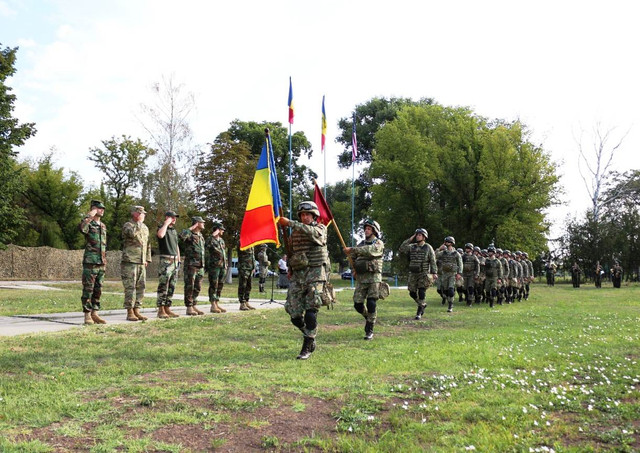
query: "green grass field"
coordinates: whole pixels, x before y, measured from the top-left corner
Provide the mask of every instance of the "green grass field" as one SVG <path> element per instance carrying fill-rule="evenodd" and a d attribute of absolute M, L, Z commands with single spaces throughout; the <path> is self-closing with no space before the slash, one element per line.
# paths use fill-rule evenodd
<path fill-rule="evenodd" d="M 568 284 L 551 288 L 534 284 L 530 300 L 490 310 L 487 305 L 455 306 L 454 313 L 448 315 L 431 288 L 427 294 L 428 306 L 423 320 L 414 322 L 415 305 L 404 290 L 393 290 L 390 298 L 379 303 L 379 322 L 373 342 L 363 341 L 363 319 L 352 309 L 351 291 L 341 291 L 335 310 L 321 310 L 317 350 L 307 362 L 294 360 L 300 348 L 300 336 L 283 309 L 110 326 L 91 326 L 64 332 L 0 338 L 0 452 L 88 451 L 152 451 L 175 452 L 226 451 L 558 451 L 640 451 L 640 286 L 572 289 Z M 2 315 L 25 311 L 78 311 L 79 289 L 67 288 L 60 292 L 0 290 Z M 105 294 L 105 308 L 120 308 L 121 296 Z"/>

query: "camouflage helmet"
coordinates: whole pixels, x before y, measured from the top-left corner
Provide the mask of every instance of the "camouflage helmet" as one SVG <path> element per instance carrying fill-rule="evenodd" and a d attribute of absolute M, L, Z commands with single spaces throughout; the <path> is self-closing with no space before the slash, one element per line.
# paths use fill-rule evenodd
<path fill-rule="evenodd" d="M 526 258 L 528 258 L 528 253 L 526 252 L 522 252 L 522 255 Z"/>
<path fill-rule="evenodd" d="M 457 248 L 456 250 L 459 254 L 463 254 L 463 249 L 461 248 Z"/>
<path fill-rule="evenodd" d="M 490 253 L 496 253 L 496 248 L 492 245 L 494 244 L 490 244 L 487 248 L 487 252 Z"/>
<path fill-rule="evenodd" d="M 495 252 L 498 254 L 502 254 L 503 252 L 504 251 L 500 248 L 495 248 Z"/>
<path fill-rule="evenodd" d="M 371 219 L 368 219 L 363 222 L 363 229 L 367 226 L 371 227 L 375 236 L 379 238 L 381 233 L 380 227 L 379 223 Z"/>
<path fill-rule="evenodd" d="M 449 242 L 450 243 L 453 245 L 455 245 L 455 238 L 452 236 L 446 236 L 444 240 L 445 243 Z"/>
<path fill-rule="evenodd" d="M 511 255 L 511 252 L 507 249 L 506 248 L 503 252 L 503 254 L 507 255 Z"/>
<path fill-rule="evenodd" d="M 416 229 L 414 234 L 422 234 L 426 240 L 428 237 L 428 233 L 426 229 L 422 228 L 417 228 L 419 229 Z"/>
<path fill-rule="evenodd" d="M 482 249 L 481 252 L 484 256 L 485 255 L 488 253 L 488 249 Z"/>
<path fill-rule="evenodd" d="M 300 215 L 300 214 L 305 212 L 310 213 L 316 217 L 320 215 L 318 207 L 315 202 L 311 201 L 304 201 L 298 204 L 297 213 L 299 219 Z"/>
<path fill-rule="evenodd" d="M 468 249 L 474 250 L 474 245 L 471 243 L 466 243 L 464 247 L 465 249 L 469 248 Z"/>
<path fill-rule="evenodd" d="M 520 251 L 516 251 L 515 253 L 516 257 L 521 256 L 522 254 L 522 252 Z"/>
<path fill-rule="evenodd" d="M 476 247 L 473 247 L 474 252 L 478 252 L 479 253 L 481 252 L 481 248 L 478 246 L 474 246 Z"/>

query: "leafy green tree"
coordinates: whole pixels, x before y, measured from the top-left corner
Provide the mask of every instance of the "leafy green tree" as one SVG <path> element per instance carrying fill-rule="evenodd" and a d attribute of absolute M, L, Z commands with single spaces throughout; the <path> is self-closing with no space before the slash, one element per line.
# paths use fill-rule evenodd
<path fill-rule="evenodd" d="M 256 161 L 252 156 L 251 150 L 246 142 L 233 140 L 228 132 L 222 132 L 210 147 L 209 152 L 204 154 L 201 159 L 196 177 L 196 206 L 210 220 L 216 219 L 222 221 L 226 228 L 224 239 L 228 247 L 229 257 L 239 242 L 239 234 L 250 190 L 255 173 Z"/>
<path fill-rule="evenodd" d="M 144 178 L 148 158 L 155 154 L 154 150 L 142 143 L 140 139 L 133 140 L 129 137 L 124 135 L 120 138 L 111 137 L 111 139 L 102 141 L 102 147 L 91 148 L 89 158 L 103 174 L 103 182 L 106 188 L 106 192 L 109 196 L 105 202 L 107 207 L 104 220 L 109 232 L 107 237 L 109 249 L 119 249 L 121 244 L 121 230 L 124 223 L 129 217 L 129 209 L 133 202 L 133 190 L 139 186 Z"/>
<path fill-rule="evenodd" d="M 0 182 L 0 248 L 3 248 L 20 234 L 21 228 L 25 224 L 23 212 L 17 204 L 16 199 L 22 186 L 20 170 L 15 160 L 16 152 L 14 148 L 23 145 L 27 139 L 34 135 L 36 131 L 34 123 L 19 124 L 19 120 L 13 117 L 14 103 L 17 97 L 11 93 L 12 89 L 6 85 L 6 80 L 16 72 L 15 67 L 17 48 L 3 48 L 0 42 Z"/>
<path fill-rule="evenodd" d="M 238 120 L 234 120 L 227 131 L 231 140 L 238 142 L 242 141 L 248 144 L 252 154 L 257 157 L 260 155 L 265 139 L 265 128 L 269 128 L 274 152 L 274 158 L 283 205 L 288 209 L 289 199 L 288 195 L 289 187 L 289 145 L 288 130 L 279 122 L 245 122 Z M 311 157 L 313 151 L 310 143 L 303 132 L 296 132 L 291 136 L 292 160 L 291 172 L 293 199 L 293 207 L 298 203 L 300 195 L 308 193 L 311 178 L 318 176 L 311 169 L 298 162 L 302 156 Z"/>
<path fill-rule="evenodd" d="M 63 248 L 72 249 L 78 248 L 83 238 L 77 229 L 81 217 L 80 206 L 82 200 L 83 186 L 82 181 L 76 173 L 65 176 L 63 168 L 54 168 L 51 154 L 47 154 L 32 168 L 25 172 L 25 187 L 23 193 L 30 222 L 37 230 L 54 240 L 40 241 L 41 245 L 55 246 L 59 241 Z"/>
<path fill-rule="evenodd" d="M 411 235 L 416 227 L 426 227 L 430 234 L 430 242 L 437 247 L 445 235 L 454 235 L 461 241 L 485 245 L 494 240 L 498 246 L 527 250 L 533 257 L 547 246 L 544 235 L 548 228 L 543 212 L 554 202 L 558 180 L 548 154 L 530 142 L 523 126 L 519 123 L 508 124 L 500 121 L 490 123 L 484 118 L 474 115 L 470 109 L 446 107 L 436 104 L 405 107 L 399 111 L 396 119 L 384 125 L 376 135 L 377 148 L 370 171 L 375 184 L 372 189 L 372 213 L 386 232 L 388 245 L 395 250 L 403 240 Z"/>

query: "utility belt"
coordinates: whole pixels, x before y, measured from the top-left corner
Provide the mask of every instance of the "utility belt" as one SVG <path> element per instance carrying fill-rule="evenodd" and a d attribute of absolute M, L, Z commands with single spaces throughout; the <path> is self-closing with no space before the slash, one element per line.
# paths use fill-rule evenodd
<path fill-rule="evenodd" d="M 177 261 L 178 257 L 177 255 L 159 255 L 160 258 L 165 259 Z"/>

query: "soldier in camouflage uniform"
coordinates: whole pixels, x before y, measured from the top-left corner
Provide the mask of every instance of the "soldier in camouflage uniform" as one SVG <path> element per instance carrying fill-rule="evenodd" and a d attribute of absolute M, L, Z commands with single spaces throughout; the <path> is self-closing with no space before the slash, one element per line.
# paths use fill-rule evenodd
<path fill-rule="evenodd" d="M 172 300 L 178 275 L 178 271 L 180 264 L 180 251 L 178 245 L 178 235 L 175 229 L 176 220 L 179 217 L 175 211 L 167 211 L 165 214 L 165 221 L 159 228 L 157 233 L 159 252 L 158 282 L 157 297 L 158 318 L 164 319 L 180 317 L 171 310 Z"/>
<path fill-rule="evenodd" d="M 100 300 L 106 267 L 106 238 L 107 232 L 105 224 L 101 222 L 105 207 L 101 201 L 92 200 L 90 211 L 81 221 L 79 229 L 85 237 L 86 243 L 83 258 L 83 267 L 82 280 L 83 288 L 81 299 L 84 316 L 84 323 L 89 325 L 96 323 L 106 325 L 106 321 L 97 315 L 100 308 Z"/>
<path fill-rule="evenodd" d="M 462 257 L 462 266 L 463 287 L 466 292 L 466 298 L 467 306 L 471 306 L 475 298 L 475 285 L 476 281 L 479 277 L 480 271 L 480 263 L 478 257 L 474 253 L 474 245 L 471 243 L 466 243 L 464 249 L 464 254 Z"/>
<path fill-rule="evenodd" d="M 485 260 L 485 279 L 484 283 L 485 287 L 485 292 L 488 298 L 490 308 L 493 308 L 495 300 L 498 294 L 498 285 L 500 285 L 503 277 L 502 266 L 501 261 L 495 256 L 496 250 L 492 243 L 487 249 L 488 256 Z"/>
<path fill-rule="evenodd" d="M 436 255 L 436 265 L 437 269 L 436 282 L 436 292 L 440 295 L 441 299 L 441 304 L 444 305 L 447 303 L 447 294 L 446 287 L 444 290 L 442 287 L 442 281 L 443 283 L 442 274 L 443 274 L 442 267 L 442 261 L 439 256 L 437 252 L 433 251 Z"/>
<path fill-rule="evenodd" d="M 417 304 L 417 310 L 415 318 L 418 321 L 424 313 L 426 305 L 426 290 L 437 277 L 436 272 L 436 264 L 434 251 L 430 244 L 426 243 L 428 236 L 427 230 L 423 228 L 418 228 L 413 235 L 402 243 L 399 249 L 400 253 L 408 254 L 409 260 L 409 275 L 408 288 L 410 296 Z M 429 275 L 431 274 L 431 281 Z"/>
<path fill-rule="evenodd" d="M 534 280 L 535 277 L 534 272 L 533 263 L 529 258 L 527 252 L 522 252 L 522 259 L 523 267 L 526 265 L 528 268 L 528 277 L 524 284 L 525 291 L 524 298 L 527 301 L 529 296 L 530 290 L 530 285 Z"/>
<path fill-rule="evenodd" d="M 251 247 L 247 249 L 238 251 L 238 297 L 240 305 L 239 309 L 243 311 L 252 310 L 256 308 L 249 304 L 250 294 L 252 286 L 252 279 L 255 267 L 255 257 L 254 248 Z"/>
<path fill-rule="evenodd" d="M 615 264 L 612 268 L 610 272 L 611 272 L 611 277 L 612 283 L 614 288 L 621 288 L 621 282 L 623 274 L 623 269 L 620 264 L 616 259 Z M 579 266 L 578 268 L 578 287 L 579 285 Z M 574 265 L 577 266 L 577 264 Z"/>
<path fill-rule="evenodd" d="M 267 244 L 260 244 L 258 247 L 258 252 L 256 256 L 258 262 L 259 284 L 259 292 L 264 294 L 265 290 L 265 284 L 268 273 L 270 262 L 268 259 L 267 248 Z"/>
<path fill-rule="evenodd" d="M 220 297 L 224 285 L 224 281 L 228 267 L 228 261 L 225 241 L 222 236 L 226 228 L 219 222 L 215 222 L 212 227 L 213 231 L 206 241 L 206 269 L 208 274 L 209 286 L 209 301 L 211 305 L 210 313 L 224 313 L 227 311 L 219 305 Z"/>
<path fill-rule="evenodd" d="M 505 254 L 508 254 L 509 272 L 509 288 L 508 286 L 509 301 L 513 303 L 518 295 L 519 289 L 519 284 L 521 277 L 522 268 L 518 264 L 515 258 L 515 254 L 513 254 L 509 251 L 505 251 Z"/>
<path fill-rule="evenodd" d="M 507 296 L 507 287 L 509 276 L 509 266 L 507 258 L 506 259 L 502 249 L 498 248 L 496 251 L 496 255 L 499 260 L 501 264 L 502 270 L 502 277 L 501 281 L 498 281 L 498 304 L 501 306 L 506 299 L 507 305 L 509 302 Z"/>
<path fill-rule="evenodd" d="M 464 280 L 462 279 L 458 279 L 460 280 L 456 280 L 456 290 L 458 294 L 458 301 L 460 302 L 465 301 L 466 303 L 467 297 L 466 289 L 464 286 Z M 462 248 L 457 248 L 456 250 L 461 257 L 465 254 Z"/>
<path fill-rule="evenodd" d="M 283 227 L 290 227 L 292 231 L 290 238 L 292 254 L 288 261 L 288 271 L 290 280 L 285 309 L 290 316 L 292 324 L 302 331 L 303 341 L 301 352 L 296 358 L 302 360 L 308 359 L 315 349 L 316 345 L 315 340 L 317 333 L 317 314 L 323 303 L 322 299 L 328 275 L 327 227 L 316 220 L 320 215 L 316 203 L 309 201 L 303 201 L 298 205 L 297 212 L 299 222 L 281 216 L 278 223 Z"/>
<path fill-rule="evenodd" d="M 131 220 L 125 223 L 122 229 L 123 248 L 121 266 L 121 276 L 124 288 L 124 306 L 127 310 L 127 321 L 144 321 L 148 319 L 140 313 L 146 285 L 146 267 L 151 261 L 151 247 L 149 241 L 149 229 L 144 223 L 146 212 L 142 206 L 134 206 L 131 210 Z"/>
<path fill-rule="evenodd" d="M 204 278 L 205 254 L 205 239 L 201 232 L 205 227 L 205 220 L 200 216 L 194 216 L 192 219 L 192 226 L 182 231 L 179 236 L 185 245 L 184 270 L 184 303 L 186 307 L 186 314 L 190 316 L 203 315 L 205 313 L 197 308 L 197 298 L 201 290 L 202 279 Z"/>
<path fill-rule="evenodd" d="M 444 239 L 444 243 L 440 246 L 436 255 L 442 262 L 442 283 L 441 287 L 444 294 L 446 295 L 448 303 L 448 312 L 452 312 L 455 292 L 454 288 L 456 284 L 456 280 L 460 280 L 463 267 L 461 255 L 455 250 L 455 240 L 452 236 L 448 236 Z"/>
<path fill-rule="evenodd" d="M 382 271 L 384 244 L 380 239 L 381 232 L 379 224 L 372 220 L 366 220 L 363 225 L 365 240 L 361 242 L 355 247 L 347 247 L 343 249 L 345 254 L 354 260 L 356 279 L 356 285 L 353 298 L 355 308 L 365 319 L 365 340 L 372 340 L 373 332 L 377 317 L 377 301 L 380 297 L 380 288 L 382 281 Z"/>
<path fill-rule="evenodd" d="M 522 252 L 517 250 L 515 254 L 516 266 L 518 267 L 519 277 L 517 296 L 518 301 L 522 300 L 525 294 L 524 283 L 528 278 L 529 268 L 525 265 L 523 265 L 522 256 Z"/>

